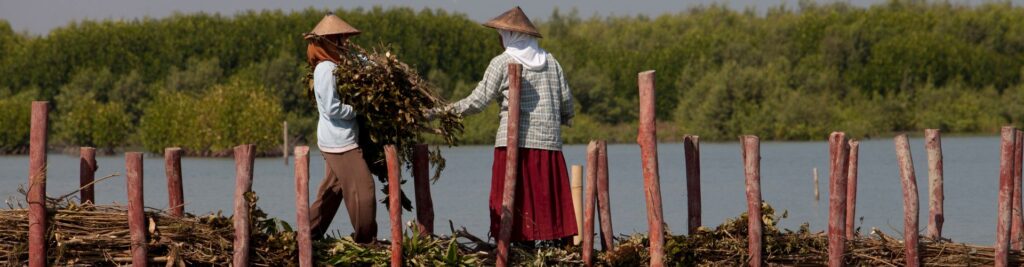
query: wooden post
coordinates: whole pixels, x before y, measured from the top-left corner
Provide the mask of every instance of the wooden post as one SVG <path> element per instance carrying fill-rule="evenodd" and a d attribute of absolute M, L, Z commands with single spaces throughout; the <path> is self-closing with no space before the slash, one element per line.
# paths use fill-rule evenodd
<path fill-rule="evenodd" d="M 388 208 L 390 214 L 391 236 L 391 267 L 398 267 L 402 266 L 402 223 L 401 214 L 402 210 L 401 203 L 401 199 L 400 176 L 401 178 L 400 167 L 401 163 L 399 162 L 397 148 L 393 145 L 385 145 L 385 152 L 386 160 L 388 171 L 388 189 L 389 193 L 388 198 L 389 203 Z"/>
<path fill-rule="evenodd" d="M 126 172 L 128 204 L 128 220 L 131 243 L 132 266 L 147 266 L 147 250 L 148 252 L 146 237 L 147 225 L 145 219 L 144 208 L 143 179 L 143 154 L 139 152 L 128 152 L 126 155 Z"/>
<path fill-rule="evenodd" d="M 1010 236 L 1011 213 L 1013 188 L 1015 186 L 1013 182 L 1013 176 L 1015 167 L 1013 162 L 1016 139 L 1016 129 L 1010 126 L 1006 126 L 1001 129 L 1001 148 L 998 202 L 997 232 L 996 236 L 995 253 L 995 266 L 999 267 L 1004 266 L 1009 266 L 1008 259 Z"/>
<path fill-rule="evenodd" d="M 610 251 L 614 249 L 614 235 L 610 209 L 608 165 L 607 146 L 606 141 L 602 140 L 598 140 L 598 165 L 597 182 L 598 200 L 599 218 L 601 230 L 602 251 Z"/>
<path fill-rule="evenodd" d="M 818 203 L 820 200 L 820 195 L 819 188 L 820 190 L 818 171 L 816 167 L 812 168 L 813 182 L 814 190 L 814 194 L 815 206 L 816 208 Z"/>
<path fill-rule="evenodd" d="M 298 226 L 296 236 L 300 267 L 312 267 L 312 242 L 310 234 L 309 203 L 309 146 L 298 146 L 294 148 L 295 162 L 295 168 L 294 173 L 296 188 L 296 195 L 295 199 L 296 211 L 296 222 Z"/>
<path fill-rule="evenodd" d="M 95 196 L 93 182 L 95 177 L 95 173 L 97 169 L 97 163 L 95 157 L 95 148 L 89 147 L 80 147 L 80 203 L 84 204 L 87 203 L 95 204 Z"/>
<path fill-rule="evenodd" d="M 855 227 L 856 211 L 857 188 L 858 170 L 859 146 L 859 141 L 850 138 L 849 143 L 849 147 L 847 171 L 847 188 L 846 215 L 846 223 L 845 232 L 847 240 L 855 239 L 856 231 Z"/>
<path fill-rule="evenodd" d="M 1014 177 L 1012 207 L 1011 243 L 1013 250 L 1021 250 L 1024 239 L 1024 215 L 1022 215 L 1022 167 L 1022 153 L 1024 141 L 1024 133 L 1019 129 L 1017 129 L 1014 148 L 1014 169 L 1013 167 Z"/>
<path fill-rule="evenodd" d="M 640 145 L 645 194 L 647 211 L 650 243 L 649 248 L 651 267 L 660 267 L 664 265 L 664 252 L 663 248 L 664 238 L 660 183 L 660 177 L 658 168 L 655 103 L 655 70 L 638 73 L 639 101 L 640 105 L 639 116 L 639 125 L 638 144 Z"/>
<path fill-rule="evenodd" d="M 759 140 L 757 136 L 749 135 L 741 136 L 742 150 L 742 157 L 744 164 L 746 191 L 748 211 L 748 251 L 750 258 L 749 266 L 756 267 L 763 266 L 763 240 L 762 204 L 760 182 L 760 163 Z"/>
<path fill-rule="evenodd" d="M 586 181 L 586 192 L 584 198 L 585 213 L 584 217 L 583 228 L 580 229 L 582 238 L 582 255 L 583 265 L 588 267 L 593 266 L 594 228 L 596 188 L 597 179 L 598 167 L 597 169 L 599 152 L 597 141 L 591 141 L 587 148 Z"/>
<path fill-rule="evenodd" d="M 928 159 L 929 175 L 929 213 L 927 231 L 928 237 L 937 240 L 941 238 L 942 228 L 944 221 L 944 195 L 943 160 L 941 144 L 941 134 L 939 129 L 925 129 L 925 146 Z"/>
<path fill-rule="evenodd" d="M 413 164 L 413 173 L 415 190 L 417 223 L 420 232 L 432 235 L 434 232 L 434 211 L 430 185 L 429 168 L 429 153 L 427 144 L 418 144 L 414 147 Z"/>
<path fill-rule="evenodd" d="M 31 105 L 30 130 L 29 165 L 29 185 L 28 196 L 29 214 L 28 218 L 29 222 L 29 267 L 42 267 L 47 265 L 47 242 L 46 234 L 47 230 L 46 199 L 47 143 L 48 121 L 48 101 L 33 101 Z"/>
<path fill-rule="evenodd" d="M 908 140 L 906 134 L 900 134 L 895 137 L 895 147 L 899 168 L 903 192 L 904 212 L 904 234 L 905 256 L 906 266 L 919 266 L 920 262 L 918 237 L 918 231 L 919 201 L 916 177 Z"/>
<path fill-rule="evenodd" d="M 253 173 L 253 167 L 255 156 L 255 146 L 251 144 L 235 146 L 234 153 L 236 173 L 236 180 L 234 196 L 234 208 L 233 223 L 235 231 L 235 238 L 233 244 L 233 266 L 239 267 L 248 266 L 249 262 L 251 225 L 250 220 L 249 201 L 246 197 L 247 193 L 251 192 Z"/>
<path fill-rule="evenodd" d="M 507 140 L 506 144 L 507 150 L 504 184 L 502 199 L 502 208 L 500 216 L 500 228 L 497 243 L 497 247 L 498 253 L 496 261 L 496 266 L 503 267 L 507 265 L 512 227 L 513 211 L 518 172 L 518 147 L 520 111 L 520 96 L 521 74 L 522 66 L 519 64 L 508 64 L 508 76 L 509 86 L 508 97 Z"/>
<path fill-rule="evenodd" d="M 688 235 L 696 234 L 697 228 L 701 226 L 701 208 L 700 161 L 699 136 L 693 135 L 687 135 L 683 137 L 685 158 L 688 207 Z"/>
<path fill-rule="evenodd" d="M 168 189 L 169 205 L 171 216 L 178 217 L 184 217 L 184 203 L 183 188 L 181 168 L 181 156 L 182 152 L 181 148 L 174 147 L 170 148 L 166 148 L 164 152 L 165 162 L 165 169 Z"/>
<path fill-rule="evenodd" d="M 843 255 L 845 252 L 845 228 L 847 181 L 847 169 L 848 145 L 845 133 L 841 132 L 832 132 L 829 138 L 830 151 L 829 202 L 828 236 L 829 244 L 828 248 L 829 256 L 829 266 L 845 266 Z"/>
<path fill-rule="evenodd" d="M 583 201 L 582 199 L 583 195 L 582 188 L 583 190 L 582 179 L 583 173 L 581 165 L 571 165 L 571 177 L 570 181 L 572 198 L 574 206 L 574 211 L 578 232 L 578 233 L 573 239 L 574 245 L 580 245 L 582 241 L 583 231 Z"/>
<path fill-rule="evenodd" d="M 288 125 L 287 121 L 284 121 L 283 124 L 282 154 L 284 162 L 286 166 L 288 165 L 289 151 Z"/>

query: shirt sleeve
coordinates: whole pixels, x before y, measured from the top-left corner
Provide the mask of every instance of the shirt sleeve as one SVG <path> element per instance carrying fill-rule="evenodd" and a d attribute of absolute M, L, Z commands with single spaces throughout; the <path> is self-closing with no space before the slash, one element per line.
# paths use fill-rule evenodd
<path fill-rule="evenodd" d="M 572 94 L 563 70 L 560 65 L 558 69 L 560 81 L 560 94 L 561 98 L 560 109 L 561 115 L 560 113 L 561 125 L 572 126 L 572 119 L 575 115 L 573 99 L 573 95 Z"/>
<path fill-rule="evenodd" d="M 449 107 L 454 114 L 466 115 L 470 115 L 478 113 L 484 109 L 488 104 L 501 94 L 502 84 L 507 77 L 507 66 L 503 65 L 504 60 L 499 60 L 501 57 L 493 59 L 484 74 L 483 78 L 469 96 L 450 105 Z"/>
<path fill-rule="evenodd" d="M 314 73 L 314 87 L 318 111 L 329 118 L 334 119 L 350 120 L 354 119 L 356 115 L 356 111 L 349 105 L 341 103 L 336 88 L 336 79 L 333 72 L 337 65 L 327 62 L 322 62 L 316 66 Z"/>

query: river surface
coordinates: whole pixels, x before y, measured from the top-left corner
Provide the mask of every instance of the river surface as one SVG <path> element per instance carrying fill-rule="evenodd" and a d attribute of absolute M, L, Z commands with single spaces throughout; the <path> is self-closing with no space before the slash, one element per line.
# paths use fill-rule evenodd
<path fill-rule="evenodd" d="M 999 139 L 995 137 L 945 137 L 943 141 L 945 172 L 945 222 L 942 233 L 955 241 L 988 244 L 995 240 L 999 158 Z M 823 231 L 827 225 L 828 189 L 828 144 L 823 141 L 813 142 L 765 142 L 761 144 L 762 196 L 779 211 L 788 211 L 789 217 L 781 221 L 780 226 L 794 230 L 807 221 L 814 231 Z M 478 236 L 486 236 L 489 220 L 487 208 L 493 148 L 489 146 L 467 146 L 443 149 L 448 167 L 432 188 L 436 217 L 436 233 L 449 234 L 449 220 L 456 228 L 465 227 Z M 884 138 L 861 142 L 857 214 L 857 225 L 864 234 L 875 228 L 894 236 L 902 236 L 902 204 L 901 187 L 892 139 Z M 705 143 L 701 144 L 703 208 L 703 225 L 712 227 L 745 211 L 744 181 L 739 143 Z M 639 148 L 636 144 L 613 144 L 608 146 L 611 205 L 614 229 L 618 235 L 647 231 Z M 200 214 L 222 211 L 230 215 L 235 174 L 232 159 L 184 158 L 182 164 L 186 212 Z M 259 158 L 255 164 L 253 189 L 259 197 L 258 205 L 271 215 L 293 224 L 295 216 L 293 165 L 284 165 L 282 158 Z M 681 143 L 661 143 L 658 148 L 665 221 L 672 232 L 680 234 L 685 233 L 687 215 L 683 147 Z M 77 189 L 79 168 L 78 157 L 51 152 L 48 159 L 48 196 L 62 195 Z M 0 156 L 0 194 L 9 204 L 24 203 L 24 197 L 16 191 L 27 182 L 28 156 Z M 161 209 L 167 208 L 167 194 L 162 155 L 146 155 L 144 163 L 145 206 Z M 926 227 L 928 206 L 927 162 L 921 138 L 912 138 L 911 142 L 920 198 L 920 232 Z M 125 182 L 123 175 L 96 184 L 97 203 L 126 203 Z M 97 178 L 124 171 L 124 155 L 98 157 Z M 318 152 L 313 152 L 311 159 L 311 199 L 324 175 L 324 162 Z M 585 145 L 568 145 L 563 149 L 567 164 L 584 164 Z M 351 231 L 348 216 L 342 207 L 332 225 L 332 232 L 348 235 Z M 384 206 L 378 206 L 377 219 L 381 238 L 387 238 L 388 216 Z M 812 168 L 817 168 L 820 181 L 820 201 L 815 202 Z M 415 219 L 414 212 L 403 212 L 403 221 Z M 410 182 L 402 186 L 412 196 L 412 186 Z M 408 179 L 409 171 L 403 169 L 403 175 Z"/>

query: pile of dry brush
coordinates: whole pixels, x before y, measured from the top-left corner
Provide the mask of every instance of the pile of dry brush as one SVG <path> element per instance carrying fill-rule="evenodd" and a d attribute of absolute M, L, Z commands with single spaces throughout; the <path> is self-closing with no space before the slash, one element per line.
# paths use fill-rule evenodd
<path fill-rule="evenodd" d="M 351 105 L 356 112 L 359 126 L 359 145 L 372 173 L 384 184 L 384 193 L 387 194 L 386 163 L 382 148 L 386 145 L 395 145 L 399 150 L 399 159 L 405 162 L 411 162 L 414 145 L 425 142 L 426 134 L 437 135 L 448 145 L 456 145 L 463 130 L 462 120 L 459 116 L 451 113 L 437 114 L 435 122 L 427 118 L 427 111 L 445 106 L 447 102 L 440 97 L 428 81 L 420 76 L 415 69 L 397 59 L 397 55 L 393 53 L 385 46 L 380 46 L 380 50 L 368 51 L 354 44 L 348 43 L 342 54 L 341 61 L 335 72 L 338 94 L 342 103 Z M 433 179 L 437 179 L 444 168 L 445 162 L 436 146 L 430 153 L 430 161 L 435 170 Z M 312 71 L 306 75 L 304 82 L 309 87 L 309 96 L 313 98 L 312 85 Z M 411 208 L 410 202 L 403 192 L 402 204 L 407 210 Z"/>

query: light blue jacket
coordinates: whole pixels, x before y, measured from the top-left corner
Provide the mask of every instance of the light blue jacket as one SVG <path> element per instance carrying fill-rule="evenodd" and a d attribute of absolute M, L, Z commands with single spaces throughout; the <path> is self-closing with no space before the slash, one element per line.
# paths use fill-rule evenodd
<path fill-rule="evenodd" d="M 322 61 L 316 65 L 313 76 L 314 90 L 319 116 L 317 128 L 317 140 L 319 149 L 325 152 L 340 153 L 358 147 L 358 125 L 356 119 L 356 111 L 349 105 L 341 103 L 336 88 L 336 80 L 333 72 L 338 67 L 335 63 L 328 61 Z"/>

